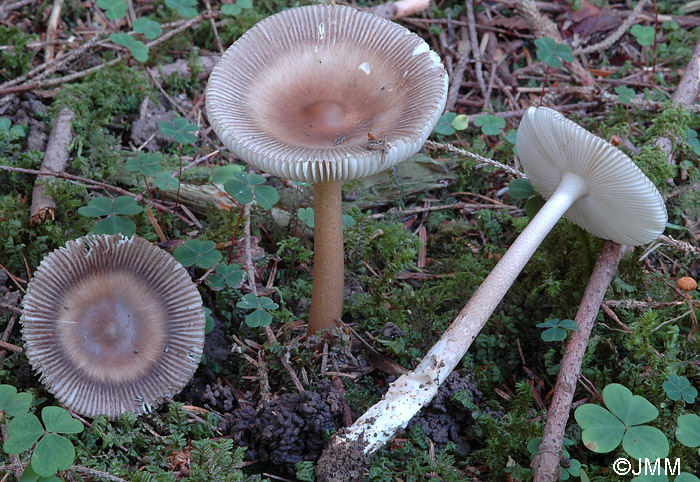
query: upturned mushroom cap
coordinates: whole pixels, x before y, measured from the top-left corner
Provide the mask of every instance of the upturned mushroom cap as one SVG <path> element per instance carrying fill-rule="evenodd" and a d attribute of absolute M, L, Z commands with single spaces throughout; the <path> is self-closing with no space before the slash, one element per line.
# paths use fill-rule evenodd
<path fill-rule="evenodd" d="M 533 185 L 545 198 L 549 198 L 559 185 L 564 173 L 569 172 L 578 175 L 587 185 L 587 193 L 575 202 L 565 214 L 568 219 L 598 237 L 631 246 L 650 243 L 664 231 L 667 220 L 666 208 L 659 192 L 651 182 L 627 155 L 606 141 L 594 135 L 552 109 L 530 107 L 524 115 L 518 130 L 517 149 L 522 166 Z"/>
<path fill-rule="evenodd" d="M 401 26 L 385 19 L 344 6 L 315 5 L 286 10 L 262 20 L 239 39 L 225 52 L 210 76 L 206 97 L 209 121 L 222 142 L 239 157 L 262 171 L 286 178 L 307 182 L 345 181 L 367 176 L 391 167 L 418 151 L 439 119 L 446 101 L 448 78 L 439 58 L 422 39 Z M 368 148 L 369 136 L 386 140 L 388 147 L 384 159 L 378 145 Z"/>
<path fill-rule="evenodd" d="M 203 350 L 205 320 L 201 298 L 185 269 L 169 254 L 141 238 L 103 235 L 76 239 L 46 256 L 39 266 L 23 300 L 22 325 L 29 361 L 47 388 L 67 407 L 86 416 L 102 414 L 115 418 L 127 411 L 141 413 L 180 391 L 191 378 L 197 367 Z"/>

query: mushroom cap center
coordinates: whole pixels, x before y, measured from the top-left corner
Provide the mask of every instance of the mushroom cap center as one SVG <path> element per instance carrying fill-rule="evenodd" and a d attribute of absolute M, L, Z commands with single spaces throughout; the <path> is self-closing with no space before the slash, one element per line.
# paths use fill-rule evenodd
<path fill-rule="evenodd" d="M 132 273 L 118 272 L 96 272 L 74 284 L 68 289 L 59 308 L 60 321 L 57 325 L 57 335 L 71 361 L 78 370 L 91 378 L 103 381 L 122 382 L 140 377 L 150 369 L 158 356 L 164 349 L 167 313 L 162 303 L 155 294 L 149 297 L 143 295 L 153 291 L 145 280 L 137 278 Z M 150 297 L 151 303 L 140 305 L 133 301 Z"/>
<path fill-rule="evenodd" d="M 306 121 L 309 125 L 309 129 L 319 131 L 323 130 L 336 132 L 346 124 L 350 111 L 342 102 L 331 100 L 324 100 L 313 102 L 302 109 L 300 117 Z"/>

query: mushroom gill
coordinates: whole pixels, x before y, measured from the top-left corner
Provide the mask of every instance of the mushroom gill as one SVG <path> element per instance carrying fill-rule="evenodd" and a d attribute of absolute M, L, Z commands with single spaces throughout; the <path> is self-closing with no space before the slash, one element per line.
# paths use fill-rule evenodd
<path fill-rule="evenodd" d="M 87 416 L 102 414 L 115 418 L 128 411 L 139 414 L 179 392 L 192 377 L 202 356 L 205 322 L 201 297 L 185 269 L 169 254 L 141 238 L 126 238 L 120 235 L 102 235 L 79 238 L 52 252 L 41 262 L 23 300 L 22 325 L 29 361 L 49 391 L 70 409 Z"/>

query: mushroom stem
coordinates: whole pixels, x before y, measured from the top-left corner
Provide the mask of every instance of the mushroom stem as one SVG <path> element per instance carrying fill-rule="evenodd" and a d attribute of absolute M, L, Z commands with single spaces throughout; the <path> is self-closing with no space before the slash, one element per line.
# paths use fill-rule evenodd
<path fill-rule="evenodd" d="M 312 334 L 335 326 L 335 320 L 341 318 L 342 313 L 344 282 L 344 262 L 341 193 L 342 181 L 316 183 L 314 189 L 314 255 L 313 284 L 308 329 L 308 333 Z"/>
<path fill-rule="evenodd" d="M 578 175 L 567 172 L 562 175 L 560 185 L 496 265 L 437 343 L 429 351 L 415 370 L 399 378 L 389 389 L 384 398 L 361 416 L 346 433 L 335 440 L 336 447 L 351 444 L 363 444 L 362 449 L 366 455 L 372 453 L 390 439 L 399 428 L 405 427 L 412 417 L 436 395 L 439 387 L 460 361 L 510 287 L 542 241 L 572 204 L 587 193 L 587 185 Z"/>

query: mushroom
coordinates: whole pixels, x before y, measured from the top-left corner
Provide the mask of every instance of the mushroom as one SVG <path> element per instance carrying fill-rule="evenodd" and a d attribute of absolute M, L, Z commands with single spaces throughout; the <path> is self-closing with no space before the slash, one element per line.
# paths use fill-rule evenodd
<path fill-rule="evenodd" d="M 440 339 L 429 351 L 415 370 L 399 378 L 390 388 L 382 400 L 367 411 L 344 433 L 335 438 L 328 453 L 323 456 L 332 459 L 347 451 L 354 453 L 359 449 L 368 454 L 380 447 L 401 427 L 405 426 L 416 413 L 436 395 L 439 386 L 457 365 L 534 252 L 562 215 L 595 235 L 621 244 L 638 245 L 651 242 L 663 232 L 667 219 L 666 209 L 658 191 L 632 160 L 619 150 L 551 109 L 530 107 L 521 121 L 517 136 L 517 150 L 522 165 L 534 187 L 548 200 L 509 248 Z"/>
<path fill-rule="evenodd" d="M 106 415 L 113 419 L 128 411 L 139 414 L 179 392 L 191 378 L 197 367 L 203 351 L 205 320 L 201 297 L 186 270 L 169 254 L 141 238 L 116 235 L 102 235 L 79 238 L 52 252 L 42 260 L 24 295 L 21 319 L 29 361 L 48 390 L 70 409 L 85 416 Z"/>
<path fill-rule="evenodd" d="M 696 338 L 698 330 L 698 321 L 695 312 L 694 304 L 690 292 L 698 288 L 697 280 L 691 277 L 685 276 L 677 279 L 676 284 L 679 290 L 685 291 L 684 297 L 686 300 L 690 311 L 692 326 L 688 336 L 688 339 L 692 340 Z"/>
<path fill-rule="evenodd" d="M 286 10 L 264 19 L 248 31 L 225 52 L 211 74 L 206 93 L 208 118 L 214 130 L 226 146 L 244 161 L 265 172 L 298 181 L 313 183 L 315 213 L 313 286 L 308 333 L 331 327 L 342 314 L 344 275 L 341 187 L 343 182 L 365 177 L 393 167 L 419 150 L 437 122 L 444 108 L 447 91 L 447 75 L 440 59 L 421 38 L 402 27 L 385 19 L 344 6 L 313 5 Z"/>

